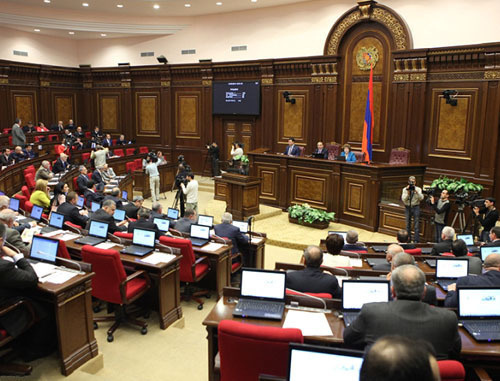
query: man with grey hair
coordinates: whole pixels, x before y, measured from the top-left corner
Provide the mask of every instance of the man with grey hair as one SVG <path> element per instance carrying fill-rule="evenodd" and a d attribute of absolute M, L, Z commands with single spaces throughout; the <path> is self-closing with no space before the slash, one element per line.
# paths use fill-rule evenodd
<path fill-rule="evenodd" d="M 352 230 L 347 231 L 346 236 L 346 242 L 344 245 L 342 250 L 351 251 L 367 250 L 363 243 L 358 242 L 358 232 L 355 230 L 350 229 Z"/>
<path fill-rule="evenodd" d="M 196 224 L 197 220 L 197 212 L 191 209 L 186 209 L 183 217 L 177 221 L 176 222 L 174 226 L 174 229 L 180 232 L 189 233 L 190 233 L 191 226 L 192 224 Z"/>
<path fill-rule="evenodd" d="M 251 265 L 248 256 L 248 238 L 242 233 L 238 227 L 232 225 L 233 218 L 231 213 L 225 212 L 221 218 L 222 223 L 214 226 L 214 231 L 217 236 L 222 237 L 226 237 L 231 239 L 233 247 L 232 248 L 232 253 L 241 253 L 243 257 L 243 265 L 246 266 Z"/>
<path fill-rule="evenodd" d="M 5 241 L 11 245 L 19 250 L 23 255 L 27 257 L 30 251 L 30 245 L 25 243 L 21 238 L 20 232 L 14 229 L 14 224 L 16 217 L 16 213 L 9 209 L 5 209 L 0 212 L 0 222 L 7 226 L 6 233 Z"/>
<path fill-rule="evenodd" d="M 163 210 L 162 206 L 160 202 L 153 202 L 152 205 L 151 220 L 153 220 L 155 218 L 167 218 L 166 215 L 163 214 Z M 172 228 L 175 223 L 172 219 L 171 224 L 171 226 Z"/>
<path fill-rule="evenodd" d="M 77 183 L 78 189 L 80 194 L 84 194 L 88 187 L 89 178 L 88 177 L 88 171 L 85 165 L 80 165 L 79 168 L 80 175 L 77 178 Z"/>
<path fill-rule="evenodd" d="M 286 287 L 296 291 L 314 293 L 329 293 L 335 298 L 341 298 L 341 290 L 335 276 L 323 272 L 320 267 L 323 261 L 323 251 L 317 246 L 311 245 L 306 248 L 303 253 L 304 262 L 306 266 L 305 269 L 298 271 L 292 271 L 287 273 L 286 282 Z"/>
<path fill-rule="evenodd" d="M 142 207 L 144 200 L 142 196 L 136 196 L 133 198 L 133 202 L 128 202 L 122 207 L 125 212 L 126 212 L 126 216 L 129 218 L 137 219 L 138 218 L 137 214 L 139 209 Z M 155 217 L 160 218 L 164 218 L 162 214 L 161 217 L 157 216 Z"/>
<path fill-rule="evenodd" d="M 102 203 L 102 207 L 92 214 L 87 224 L 86 229 L 88 230 L 90 226 L 90 222 L 94 220 L 105 222 L 109 224 L 108 233 L 112 234 L 117 231 L 126 231 L 127 227 L 126 225 L 128 221 L 126 219 L 116 224 L 113 215 L 116 209 L 116 205 L 114 201 L 110 200 L 107 200 Z"/>
<path fill-rule="evenodd" d="M 22 120 L 20 118 L 16 118 L 11 130 L 12 136 L 12 144 L 15 146 L 20 146 L 24 148 L 26 144 L 26 137 L 21 127 Z"/>
<path fill-rule="evenodd" d="M 437 359 L 455 358 L 459 355 L 461 348 L 461 339 L 458 333 L 458 321 L 454 312 L 444 309 L 432 307 L 420 301 L 425 291 L 425 275 L 420 269 L 413 265 L 402 265 L 393 271 L 391 279 L 392 284 L 391 288 L 392 294 L 395 300 L 388 302 L 370 303 L 364 304 L 359 315 L 353 323 L 344 330 L 344 342 L 347 346 L 361 348 L 374 343 L 378 338 L 388 335 L 400 335 L 414 340 L 422 339 L 430 343 L 435 350 Z"/>
<path fill-rule="evenodd" d="M 64 172 L 68 169 L 70 165 L 68 161 L 68 155 L 64 153 L 61 153 L 56 161 L 53 166 L 53 172 L 55 173 L 59 173 Z"/>
<path fill-rule="evenodd" d="M 431 254 L 432 255 L 440 255 L 443 253 L 448 252 L 452 252 L 452 248 L 453 240 L 455 235 L 455 231 L 452 227 L 448 226 L 446 226 L 442 229 L 441 236 L 441 242 L 435 244 L 432 249 Z"/>
<path fill-rule="evenodd" d="M 116 175 L 113 169 L 109 167 L 107 163 L 103 165 L 101 171 L 101 175 L 105 183 L 109 183 L 110 182 L 116 178 Z"/>
<path fill-rule="evenodd" d="M 52 179 L 53 175 L 54 175 L 50 169 L 50 162 L 46 160 L 43 160 L 40 167 L 37 171 L 35 177 L 35 181 L 40 180 L 38 179 L 48 180 Z"/>
<path fill-rule="evenodd" d="M 402 200 L 405 206 L 406 229 L 409 235 L 409 239 L 411 242 L 411 234 L 412 216 L 414 221 L 414 229 L 415 233 L 414 240 L 415 242 L 419 242 L 419 227 L 420 207 L 420 203 L 424 198 L 421 187 L 416 186 L 416 179 L 414 176 L 410 176 L 408 180 L 408 184 L 402 191 Z"/>
<path fill-rule="evenodd" d="M 103 200 L 104 201 L 108 200 L 112 200 L 115 202 L 117 209 L 122 209 L 123 207 L 122 199 L 118 196 L 120 196 L 120 190 L 118 187 L 115 187 L 111 190 L 110 194 L 105 196 Z"/>
<path fill-rule="evenodd" d="M 386 254 L 386 263 L 378 264 L 372 267 L 373 270 L 380 271 L 391 271 L 391 262 L 395 256 L 399 253 L 404 253 L 404 250 L 400 245 L 396 244 L 392 244 L 387 247 Z"/>

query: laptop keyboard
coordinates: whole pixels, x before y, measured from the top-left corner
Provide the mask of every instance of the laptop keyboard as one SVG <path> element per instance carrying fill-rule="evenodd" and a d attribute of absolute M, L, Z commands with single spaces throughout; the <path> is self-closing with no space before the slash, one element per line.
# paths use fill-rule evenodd
<path fill-rule="evenodd" d="M 204 239 L 190 238 L 190 239 L 192 243 L 193 244 L 201 246 L 207 243 L 208 241 Z"/>
<path fill-rule="evenodd" d="M 238 307 L 244 310 L 261 311 L 267 313 L 280 313 L 282 308 L 282 304 L 272 303 L 273 302 L 268 303 L 260 301 L 240 300 Z"/>
<path fill-rule="evenodd" d="M 473 332 L 495 332 L 500 333 L 500 326 L 497 321 L 468 321 L 463 323 L 464 327 Z"/>
<path fill-rule="evenodd" d="M 356 319 L 359 314 L 358 312 L 343 312 L 343 319 L 346 326 L 346 327 L 351 325 Z"/>

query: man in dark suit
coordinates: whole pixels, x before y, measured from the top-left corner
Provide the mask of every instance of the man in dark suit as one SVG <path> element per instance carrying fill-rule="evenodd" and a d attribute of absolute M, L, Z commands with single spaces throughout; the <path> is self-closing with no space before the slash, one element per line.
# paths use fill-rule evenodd
<path fill-rule="evenodd" d="M 76 128 L 76 126 L 73 120 L 71 119 L 70 118 L 67 126 L 66 124 L 66 129 L 71 130 L 69 131 L 74 131 Z"/>
<path fill-rule="evenodd" d="M 481 234 L 481 241 L 487 242 L 488 238 L 489 231 L 495 226 L 498 219 L 499 219 L 499 215 L 498 211 L 495 206 L 496 202 L 495 198 L 491 197 L 487 197 L 484 202 L 484 208 L 474 207 L 473 210 L 475 216 L 479 222 L 483 227 L 483 230 Z"/>
<path fill-rule="evenodd" d="M 83 165 L 79 165 L 79 170 L 80 174 L 77 179 L 77 183 L 78 189 L 80 194 L 83 194 L 88 187 L 89 179 L 87 173 L 88 175 L 88 171 L 87 168 Z"/>
<path fill-rule="evenodd" d="M 2 154 L 0 157 L 0 162 L 1 166 L 8 166 L 15 163 L 15 160 L 9 155 L 11 155 L 11 151 L 9 148 L 5 148 L 2 150 Z"/>
<path fill-rule="evenodd" d="M 138 217 L 138 211 L 142 206 L 144 200 L 142 196 L 136 196 L 133 198 L 133 202 L 129 202 L 121 207 L 126 212 L 126 216 L 129 218 L 137 219 Z M 160 217 L 158 218 L 162 218 L 164 217 Z"/>
<path fill-rule="evenodd" d="M 455 289 L 465 286 L 493 286 L 500 287 L 500 254 L 494 253 L 487 256 L 484 262 L 484 267 L 485 273 L 478 276 L 471 275 L 464 277 L 458 279 L 456 283 L 449 286 L 445 301 L 445 307 L 458 307 L 458 294 Z"/>
<path fill-rule="evenodd" d="M 190 228 L 192 224 L 196 224 L 197 219 L 197 215 L 195 211 L 192 209 L 186 209 L 183 217 L 177 221 L 176 222 L 174 226 L 174 229 L 180 232 L 189 233 L 190 233 Z"/>
<path fill-rule="evenodd" d="M 248 249 L 248 238 L 242 233 L 238 227 L 232 225 L 233 218 L 231 213 L 226 212 L 222 214 L 221 222 L 223 223 L 214 226 L 214 231 L 217 236 L 221 237 L 225 237 L 231 239 L 233 247 L 232 248 L 232 253 L 241 253 L 245 255 Z M 245 265 L 247 264 L 245 260 Z"/>
<path fill-rule="evenodd" d="M 104 189 L 105 185 L 101 172 L 102 168 L 102 166 L 98 166 L 93 172 L 92 175 L 92 179 L 96 185 L 96 187 L 98 191 L 102 191 Z"/>
<path fill-rule="evenodd" d="M 455 230 L 451 227 L 447 226 L 443 228 L 441 235 L 441 242 L 434 244 L 433 249 L 432 247 L 431 255 L 435 255 L 436 256 L 446 252 L 451 252 L 452 250 L 452 245 L 455 234 Z"/>
<path fill-rule="evenodd" d="M 364 304 L 359 315 L 355 321 L 344 330 L 343 338 L 346 346 L 361 348 L 374 343 L 378 338 L 388 335 L 400 335 L 414 340 L 421 339 L 430 343 L 435 350 L 437 359 L 457 358 L 461 350 L 461 340 L 458 330 L 458 321 L 454 312 L 444 309 L 433 307 L 421 302 L 425 287 L 425 275 L 418 267 L 411 265 L 404 265 L 397 268 L 392 272 L 391 283 L 391 291 L 396 300 L 385 302 Z"/>
<path fill-rule="evenodd" d="M 21 232 L 15 228 L 14 224 L 16 219 L 16 212 L 10 209 L 4 209 L 0 211 L 0 223 L 5 224 L 6 228 L 5 241 L 13 247 L 15 248 L 26 256 L 29 256 L 31 245 L 24 242 L 21 237 Z"/>
<path fill-rule="evenodd" d="M 284 154 L 288 156 L 298 156 L 300 155 L 300 151 L 299 147 L 295 145 L 295 139 L 292 137 L 291 136 L 288 140 L 288 145 L 285 150 Z"/>
<path fill-rule="evenodd" d="M 316 158 L 321 158 L 328 159 L 328 151 L 324 146 L 323 141 L 322 143 L 321 141 L 317 143 L 317 148 L 313 153 Z"/>
<path fill-rule="evenodd" d="M 468 274 L 471 275 L 471 274 L 480 275 L 482 272 L 482 262 L 481 258 L 473 256 L 468 256 L 468 248 L 465 242 L 461 239 L 458 239 L 452 242 L 452 254 L 454 254 L 456 258 L 461 259 L 466 259 L 469 261 L 469 265 Z"/>
<path fill-rule="evenodd" d="M 14 152 L 11 152 L 10 156 L 9 157 L 10 161 L 15 161 L 13 162 L 18 163 L 25 160 L 26 158 L 25 154 L 24 154 L 23 150 L 20 146 L 16 146 Z"/>
<path fill-rule="evenodd" d="M 102 203 L 103 199 L 103 195 L 97 192 L 96 187 L 96 186 L 93 180 L 89 180 L 87 184 L 87 188 L 84 192 L 84 196 L 86 200 L 87 207 L 90 207 L 92 202 Z"/>
<path fill-rule="evenodd" d="M 303 256 L 306 268 L 302 270 L 287 273 L 286 282 L 286 287 L 300 292 L 321 293 L 329 293 L 335 298 L 341 298 L 341 290 L 335 276 L 324 273 L 320 268 L 323 261 L 323 253 L 318 246 L 309 246 L 303 251 Z"/>
<path fill-rule="evenodd" d="M 111 147 L 112 145 L 112 139 L 110 134 L 106 134 L 105 138 L 102 141 L 102 145 L 104 146 Z"/>
<path fill-rule="evenodd" d="M 405 250 L 414 249 L 416 248 L 415 244 L 409 242 L 409 235 L 407 230 L 406 229 L 402 229 L 397 232 L 397 241 L 400 246 Z"/>
<path fill-rule="evenodd" d="M 36 128 L 34 126 L 32 121 L 30 121 L 26 124 L 28 125 L 23 126 L 22 129 L 24 133 L 31 133 L 36 132 Z"/>
<path fill-rule="evenodd" d="M 103 200 L 104 201 L 108 200 L 112 200 L 115 202 L 117 209 L 122 209 L 123 207 L 122 199 L 119 197 L 120 193 L 120 189 L 118 187 L 114 187 L 116 188 L 113 188 L 110 194 L 105 196 Z"/>
<path fill-rule="evenodd" d="M 346 242 L 343 247 L 342 250 L 347 251 L 353 251 L 366 250 L 366 248 L 363 243 L 358 242 L 358 232 L 354 230 L 349 230 L 346 234 Z"/>
<path fill-rule="evenodd" d="M 64 126 L 62 121 L 58 121 L 58 124 L 56 125 L 51 126 L 50 130 L 51 129 L 53 131 L 60 132 L 64 131 Z"/>
<path fill-rule="evenodd" d="M 58 158 L 53 166 L 53 171 L 54 173 L 58 173 L 66 171 L 69 167 L 68 157 L 66 154 L 62 153 L 61 153 L 59 158 Z"/>
<path fill-rule="evenodd" d="M 85 133 L 83 131 L 81 126 L 79 126 L 75 129 L 77 130 L 73 133 L 74 137 L 78 139 L 78 138 L 83 139 L 85 138 Z"/>
<path fill-rule="evenodd" d="M 381 271 L 385 271 L 390 272 L 392 268 L 391 264 L 393 259 L 396 255 L 400 253 L 404 253 L 404 249 L 399 245 L 395 244 L 392 244 L 387 247 L 386 254 L 386 263 L 378 264 L 372 267 L 372 270 Z"/>
<path fill-rule="evenodd" d="M 133 233 L 134 229 L 138 228 L 141 229 L 147 229 L 155 231 L 155 239 L 159 240 L 159 236 L 164 234 L 159 230 L 157 225 L 149 220 L 150 216 L 150 211 L 144 208 L 140 208 L 137 214 L 139 220 L 129 223 L 128 230 L 129 233 Z"/>
<path fill-rule="evenodd" d="M 108 200 L 102 203 L 102 207 L 92 214 L 90 218 L 87 223 L 87 231 L 90 225 L 90 221 L 96 220 L 97 221 L 105 222 L 109 224 L 108 231 L 111 235 L 112 234 L 117 231 L 127 231 L 127 221 L 126 219 L 116 224 L 113 216 L 116 209 L 116 205 L 113 200 Z"/>
<path fill-rule="evenodd" d="M 489 237 L 490 241 L 483 246 L 492 247 L 496 247 L 500 246 L 500 226 L 494 226 L 494 227 L 490 229 Z"/>
<path fill-rule="evenodd" d="M 66 194 L 66 202 L 63 203 L 58 207 L 57 212 L 64 215 L 66 220 L 83 228 L 86 226 L 88 219 L 88 210 L 81 210 L 76 206 L 78 199 L 78 195 L 73 191 Z"/>
<path fill-rule="evenodd" d="M 151 218 L 151 222 L 154 218 L 160 218 L 164 219 L 168 218 L 167 215 L 163 214 L 163 212 L 162 205 L 158 202 L 154 202 L 152 205 L 152 210 L 150 220 Z M 171 219 L 171 220 L 170 226 L 173 227 L 174 226 L 176 221 Z"/>

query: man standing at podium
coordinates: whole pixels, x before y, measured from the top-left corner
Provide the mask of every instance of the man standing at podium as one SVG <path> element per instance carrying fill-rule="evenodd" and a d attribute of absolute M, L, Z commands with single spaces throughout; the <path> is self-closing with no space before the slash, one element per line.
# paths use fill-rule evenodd
<path fill-rule="evenodd" d="M 411 241 L 411 228 L 412 216 L 414 221 L 414 229 L 415 233 L 414 242 L 419 242 L 419 229 L 420 203 L 424 197 L 422 193 L 422 189 L 416 185 L 416 179 L 414 176 L 410 176 L 408 180 L 408 185 L 404 188 L 402 192 L 402 200 L 405 205 L 406 231 L 407 230 L 409 237 L 409 241 Z"/>

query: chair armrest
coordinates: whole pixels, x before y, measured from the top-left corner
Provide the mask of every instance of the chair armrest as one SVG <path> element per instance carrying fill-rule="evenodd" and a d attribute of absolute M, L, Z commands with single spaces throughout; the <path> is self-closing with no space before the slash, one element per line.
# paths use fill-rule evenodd
<path fill-rule="evenodd" d="M 196 281 L 196 266 L 201 263 L 205 261 L 206 261 L 208 266 L 210 267 L 210 264 L 208 260 L 208 257 L 204 256 L 205 257 L 198 257 L 194 263 L 193 264 L 191 268 L 192 275 L 192 279 Z"/>
<path fill-rule="evenodd" d="M 480 381 L 491 381 L 494 379 L 492 379 L 484 368 L 475 368 L 477 367 L 473 368 L 473 369 L 476 376 Z"/>
<path fill-rule="evenodd" d="M 149 276 L 145 270 L 140 270 L 131 274 L 125 279 L 121 282 L 120 287 L 120 293 L 122 298 L 122 302 L 125 304 L 128 301 L 126 297 L 126 287 L 127 283 L 136 278 L 143 276 L 147 283 L 148 288 L 150 287 L 151 281 Z"/>
<path fill-rule="evenodd" d="M 195 262 L 194 261 L 193 267 L 202 262 L 208 259 L 209 258 L 205 256 L 203 257 L 198 257 Z M 208 262 L 207 264 L 209 264 Z"/>
<path fill-rule="evenodd" d="M 172 228 L 170 228 L 169 231 L 172 235 L 179 237 L 183 237 L 182 233 L 179 231 Z"/>
<path fill-rule="evenodd" d="M 232 240 L 228 239 L 227 240 L 222 237 L 214 235 L 211 235 L 210 238 L 215 242 L 220 243 L 224 243 L 222 244 L 226 245 L 230 243 L 232 242 L 230 241 Z"/>

